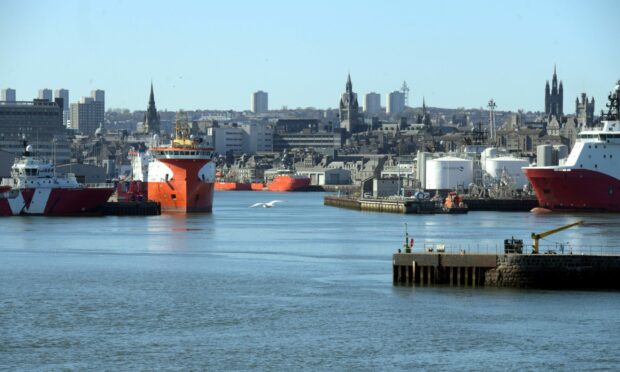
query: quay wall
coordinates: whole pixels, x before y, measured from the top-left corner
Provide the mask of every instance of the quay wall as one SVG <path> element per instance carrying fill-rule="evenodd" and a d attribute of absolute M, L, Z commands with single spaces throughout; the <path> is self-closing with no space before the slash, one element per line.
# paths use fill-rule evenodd
<path fill-rule="evenodd" d="M 456 254 L 434 253 L 396 253 L 393 257 L 393 279 L 395 284 L 441 284 L 475 286 L 529 288 L 588 289 L 620 289 L 620 256 L 603 255 L 507 254 Z"/>
<path fill-rule="evenodd" d="M 360 209 L 366 211 L 386 212 L 395 213 L 407 213 L 407 204 L 401 201 L 394 201 L 371 199 L 362 199 L 359 201 L 360 205 Z"/>
<path fill-rule="evenodd" d="M 409 200 L 362 198 L 356 198 L 341 196 L 329 196 L 324 196 L 324 205 L 366 211 L 413 214 L 437 213 L 438 211 L 435 203 L 427 200 Z"/>
<path fill-rule="evenodd" d="M 161 214 L 161 207 L 160 203 L 151 201 L 127 201 L 123 202 L 107 202 L 102 205 L 102 214 L 106 216 L 110 215 L 119 216 L 152 216 Z"/>
<path fill-rule="evenodd" d="M 508 255 L 498 255 L 497 260 L 497 267 L 487 271 L 485 278 L 485 284 L 490 286 L 505 287 L 569 288 L 587 288 L 620 289 L 620 256 L 568 255 L 526 255 L 510 254 Z"/>
<path fill-rule="evenodd" d="M 343 197 L 333 196 L 324 196 L 324 205 L 359 210 L 361 209 L 359 200 L 356 198 Z"/>

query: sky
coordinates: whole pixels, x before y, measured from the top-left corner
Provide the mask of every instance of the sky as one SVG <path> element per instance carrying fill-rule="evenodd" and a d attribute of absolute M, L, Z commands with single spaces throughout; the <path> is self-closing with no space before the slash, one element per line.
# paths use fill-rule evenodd
<path fill-rule="evenodd" d="M 41 88 L 69 88 L 71 103 L 97 89 L 106 91 L 106 108 L 146 110 L 151 80 L 154 85 L 156 103 L 159 110 L 198 109 L 229 110 L 249 110 L 251 92 L 259 90 L 269 92 L 269 109 L 308 107 L 336 109 L 349 72 L 361 106 L 364 94 L 373 91 L 381 94 L 382 106 L 387 92 L 399 90 L 404 80 L 410 88 L 409 106 L 419 107 L 424 97 L 428 106 L 448 108 L 481 108 L 493 97 L 499 110 L 544 111 L 544 85 L 552 76 L 555 64 L 559 79 L 564 82 L 564 113 L 574 113 L 575 98 L 583 92 L 596 99 L 598 112 L 620 75 L 620 49 L 617 44 L 619 0 L 423 1 L 273 1 L 204 1 L 110 0 L 106 1 L 42 0 L 18 1 L 0 0 L 0 88 L 16 88 L 18 100 L 32 100 Z"/>

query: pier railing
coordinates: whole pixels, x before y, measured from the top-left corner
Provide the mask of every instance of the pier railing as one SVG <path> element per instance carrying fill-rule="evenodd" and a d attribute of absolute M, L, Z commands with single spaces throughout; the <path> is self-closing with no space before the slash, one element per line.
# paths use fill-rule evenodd
<path fill-rule="evenodd" d="M 505 254 L 503 244 L 475 244 L 420 242 L 416 242 L 412 250 L 413 253 L 435 253 L 458 254 Z M 585 255 L 616 256 L 620 255 L 620 246 L 598 245 L 583 245 L 561 244 L 558 243 L 554 244 L 541 244 L 539 248 L 540 254 L 579 255 Z M 522 254 L 532 254 L 532 246 L 524 246 Z M 403 254 L 405 251 L 405 247 L 399 249 Z"/>

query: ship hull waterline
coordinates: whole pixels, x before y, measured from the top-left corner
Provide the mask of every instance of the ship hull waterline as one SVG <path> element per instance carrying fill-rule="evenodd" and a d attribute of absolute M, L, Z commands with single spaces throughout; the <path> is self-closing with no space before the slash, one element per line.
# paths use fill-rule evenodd
<path fill-rule="evenodd" d="M 546 168 L 523 168 L 524 172 L 532 185 L 536 194 L 540 207 L 556 211 L 620 212 L 620 180 L 596 171 L 582 169 Z"/>
<path fill-rule="evenodd" d="M 49 189 L 41 188 L 25 188 L 17 191 L 18 194 L 0 199 L 0 216 L 23 215 L 56 216 L 95 215 L 101 213 L 101 207 L 109 198 L 113 194 L 114 188 L 53 188 Z"/>

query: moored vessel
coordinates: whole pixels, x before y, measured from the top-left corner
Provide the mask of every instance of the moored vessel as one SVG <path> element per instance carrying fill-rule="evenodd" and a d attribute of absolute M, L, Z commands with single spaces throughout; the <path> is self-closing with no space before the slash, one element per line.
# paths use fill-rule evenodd
<path fill-rule="evenodd" d="M 0 190 L 0 216 L 21 215 L 34 215 L 57 216 L 76 215 L 100 212 L 101 207 L 109 198 L 114 190 L 113 184 L 98 184 L 92 185 L 79 183 L 73 173 L 58 177 L 55 173 L 53 165 L 36 157 L 32 153 L 32 146 L 28 144 L 22 157 L 17 159 L 11 169 L 11 178 L 3 180 Z"/>
<path fill-rule="evenodd" d="M 252 182 L 251 185 L 251 190 L 254 191 L 263 191 L 265 190 L 265 186 L 264 183 L 260 182 Z"/>
<path fill-rule="evenodd" d="M 250 183 L 241 182 L 227 181 L 216 181 L 215 184 L 215 190 L 222 191 L 247 191 L 252 190 L 251 185 Z"/>
<path fill-rule="evenodd" d="M 453 214 L 463 214 L 468 212 L 468 206 L 464 202 L 462 196 L 455 192 L 449 192 L 445 198 L 439 210 L 444 213 Z"/>
<path fill-rule="evenodd" d="M 620 157 L 620 125 L 619 116 L 620 80 L 613 91 L 609 96 L 608 112 L 601 117 L 602 124 L 600 128 L 581 131 L 577 136 L 577 141 L 563 165 L 557 166 L 533 167 L 524 167 L 523 171 L 532 185 L 539 203 L 540 207 L 552 210 L 575 210 L 620 212 L 620 167 L 617 162 Z"/>
<path fill-rule="evenodd" d="M 293 191 L 297 191 L 309 186 L 311 181 L 309 177 L 297 174 L 293 171 L 288 169 L 283 169 L 277 171 L 271 181 L 267 183 L 267 189 L 270 191 L 282 192 Z"/>
<path fill-rule="evenodd" d="M 188 213 L 212 211 L 213 197 L 215 178 L 215 165 L 213 161 L 213 148 L 203 144 L 201 139 L 190 136 L 190 128 L 188 123 L 187 114 L 180 112 L 177 116 L 175 131 L 175 138 L 169 146 L 157 146 L 150 149 L 150 159 L 148 163 L 148 199 L 159 202 L 161 206 L 162 212 L 177 212 Z"/>

